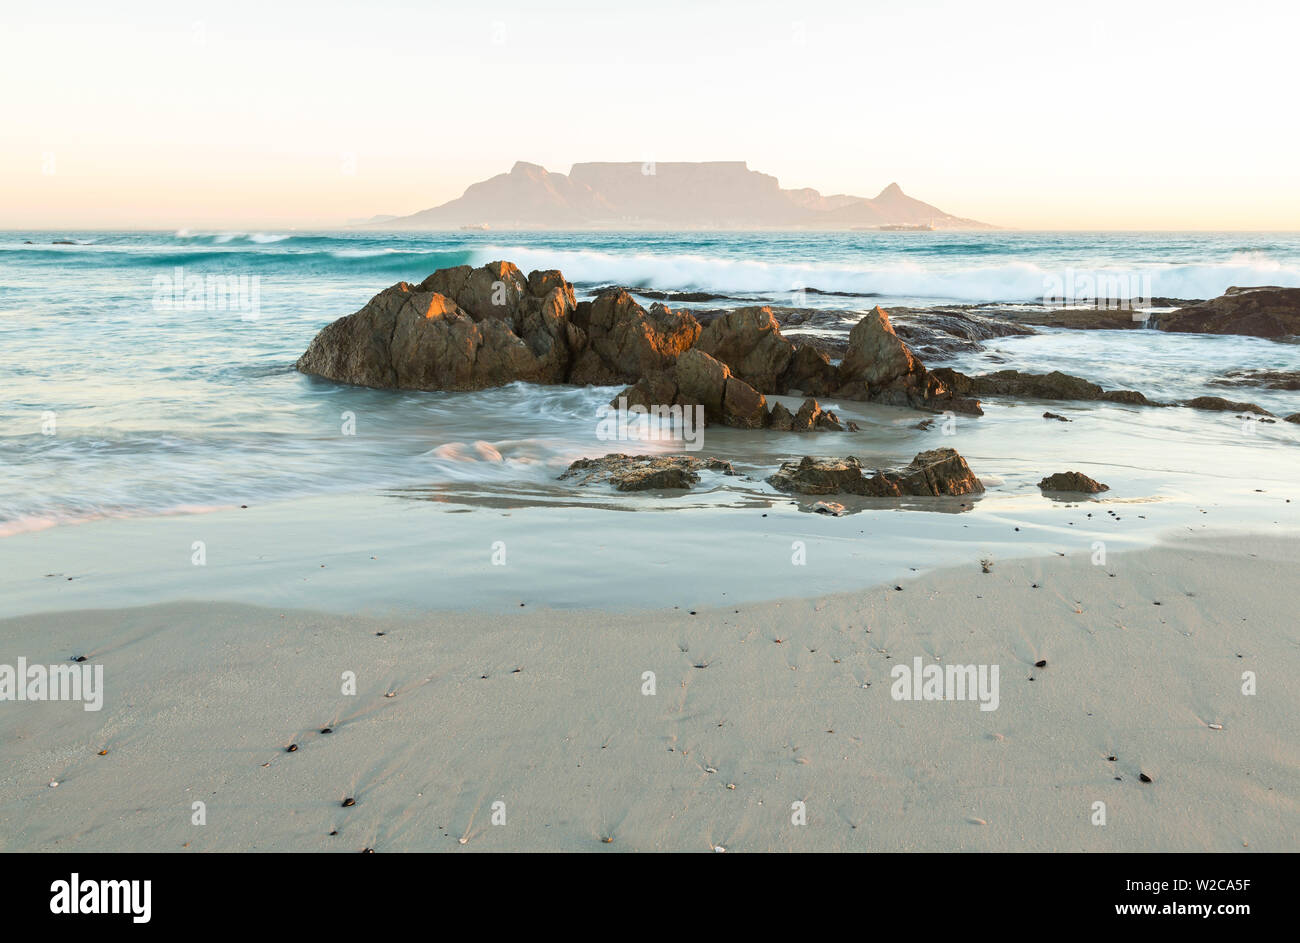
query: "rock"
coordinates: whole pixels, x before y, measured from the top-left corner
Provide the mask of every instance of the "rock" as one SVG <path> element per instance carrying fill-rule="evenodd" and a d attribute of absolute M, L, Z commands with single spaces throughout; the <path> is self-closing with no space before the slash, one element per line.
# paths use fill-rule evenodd
<path fill-rule="evenodd" d="M 746 307 L 732 310 L 710 322 L 700 333 L 694 347 L 728 366 L 732 373 L 755 389 L 768 393 L 783 393 L 787 368 L 794 355 L 794 346 L 781 335 L 779 326 L 769 307 Z"/>
<path fill-rule="evenodd" d="M 719 423 L 742 428 L 762 428 L 768 424 L 768 412 L 765 397 L 743 381 L 731 375 L 729 368 L 702 351 L 693 348 L 684 352 L 669 369 L 651 373 L 621 392 L 609 405 L 616 407 L 625 396 L 628 405 L 659 405 L 704 406 L 705 423 Z"/>
<path fill-rule="evenodd" d="M 1109 490 L 1107 485 L 1100 483 L 1081 473 L 1071 471 L 1060 473 L 1056 473 L 1041 480 L 1038 485 L 1041 490 L 1054 492 L 1075 492 L 1093 494 Z"/>
<path fill-rule="evenodd" d="M 1037 333 L 1033 328 L 1026 325 L 987 317 L 959 307 L 921 309 L 897 308 L 891 310 L 890 315 L 896 332 L 919 357 L 948 357 L 958 353 L 979 350 L 983 346 L 982 341 L 1001 336 L 1030 335 Z"/>
<path fill-rule="evenodd" d="M 785 391 L 796 390 L 805 395 L 830 395 L 841 386 L 838 367 L 832 364 L 827 356 L 810 344 L 804 343 L 796 346 L 778 388 Z"/>
<path fill-rule="evenodd" d="M 688 311 L 674 311 L 657 302 L 647 312 L 626 291 L 603 293 L 590 303 L 577 306 L 571 321 L 585 335 L 587 348 L 593 355 L 576 364 L 570 382 L 579 383 L 633 382 L 650 373 L 666 369 L 697 340 L 700 333 L 699 325 Z"/>
<path fill-rule="evenodd" d="M 1268 417 L 1274 415 L 1268 411 L 1254 404 L 1243 402 L 1230 401 L 1220 397 L 1208 396 L 1202 396 L 1183 402 L 1182 405 L 1199 410 L 1216 411 L 1247 412 Z"/>
<path fill-rule="evenodd" d="M 1137 405 L 1161 405 L 1148 400 L 1141 392 L 1127 390 L 1105 391 L 1098 385 L 1082 378 L 1056 371 L 1046 374 L 1025 373 L 1010 369 L 982 375 L 968 376 L 950 368 L 939 368 L 930 372 L 956 395 L 994 395 L 1036 399 L 1061 400 L 1102 400 Z"/>
<path fill-rule="evenodd" d="M 817 429 L 827 429 L 837 431 L 843 431 L 843 426 L 833 412 L 823 411 L 816 399 L 809 398 L 804 401 L 792 420 L 792 430 L 796 432 L 805 432 Z"/>
<path fill-rule="evenodd" d="M 1284 421 L 1291 423 L 1300 423 L 1300 413 L 1296 413 L 1285 417 Z"/>
<path fill-rule="evenodd" d="M 1269 338 L 1279 338 L 1300 334 L 1300 288 L 1285 288 L 1273 286 L 1229 288 L 1222 296 L 1168 313 L 1151 315 L 1150 325 L 1164 331 L 1246 335 Z"/>
<path fill-rule="evenodd" d="M 812 507 L 812 512 L 825 514 L 833 516 L 843 516 L 846 512 L 845 506 L 836 502 L 817 501 Z"/>
<path fill-rule="evenodd" d="M 1063 422 L 1072 422 L 1067 417 L 1056 414 L 1049 411 L 1043 414 L 1043 418 L 1055 420 Z"/>
<path fill-rule="evenodd" d="M 690 488 L 699 481 L 699 470 L 717 471 L 730 476 L 737 475 L 730 463 L 712 458 L 704 459 L 681 455 L 640 455 L 632 456 L 618 453 L 596 458 L 581 459 L 572 463 L 566 471 L 559 476 L 560 480 L 579 478 L 578 485 L 583 486 L 593 483 L 610 483 L 619 491 L 670 490 Z"/>
<path fill-rule="evenodd" d="M 983 414 L 978 402 L 971 399 L 960 399 L 937 377 L 930 374 L 895 332 L 888 315 L 881 307 L 877 306 L 862 318 L 850 333 L 847 351 L 839 367 L 841 386 L 836 394 L 848 399 L 869 400 L 893 405 Z"/>
<path fill-rule="evenodd" d="M 778 402 L 771 409 L 768 420 L 768 428 L 777 431 L 792 431 L 793 427 L 794 417 L 785 405 Z"/>
<path fill-rule="evenodd" d="M 1211 385 L 1224 386 L 1258 386 L 1270 389 L 1293 391 L 1300 391 L 1300 371 L 1251 370 L 1231 370 L 1223 375 L 1210 381 Z"/>
<path fill-rule="evenodd" d="M 803 494 L 848 494 L 896 497 L 906 495 L 960 495 L 984 492 L 984 488 L 958 453 L 949 447 L 919 453 L 907 467 L 896 471 L 878 471 L 868 478 L 858 460 L 851 456 L 842 459 L 805 457 L 798 462 L 785 462 L 767 481 L 779 490 Z"/>

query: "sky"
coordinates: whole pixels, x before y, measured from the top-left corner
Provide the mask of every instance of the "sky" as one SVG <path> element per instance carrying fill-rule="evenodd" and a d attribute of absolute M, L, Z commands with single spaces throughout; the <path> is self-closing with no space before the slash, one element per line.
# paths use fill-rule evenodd
<path fill-rule="evenodd" d="M 1300 229 L 1300 123 L 1296 117 L 1298 4 L 1290 2 L 942 2 L 935 0 L 812 2 L 443 2 L 93 2 L 5 3 L 0 16 L 0 229 L 329 227 L 376 214 L 405 214 L 440 204 L 522 159 L 565 173 L 573 162 L 742 160 L 789 186 L 871 197 L 891 182 L 950 213 L 1009 227 L 1047 229 Z"/>

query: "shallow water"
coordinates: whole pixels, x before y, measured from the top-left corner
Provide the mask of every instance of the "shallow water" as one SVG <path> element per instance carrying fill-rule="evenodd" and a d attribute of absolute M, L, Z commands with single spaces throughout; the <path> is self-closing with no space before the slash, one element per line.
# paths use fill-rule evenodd
<path fill-rule="evenodd" d="M 368 391 L 299 376 L 291 366 L 318 329 L 398 279 L 418 280 L 440 266 L 508 258 L 524 267 L 560 267 L 582 292 L 612 282 L 671 290 L 703 290 L 788 304 L 792 287 L 861 293 L 856 296 L 807 294 L 806 304 L 850 308 L 931 300 L 1022 301 L 1042 293 L 1043 275 L 1067 267 L 1156 271 L 1155 295 L 1215 295 L 1232 283 L 1300 284 L 1300 237 L 1290 234 L 841 233 L 651 234 L 234 234 L 78 233 L 78 246 L 54 246 L 49 232 L 0 234 L 0 535 L 92 518 L 187 511 L 341 492 L 387 493 L 481 501 L 610 502 L 610 495 L 580 493 L 554 479 L 570 460 L 584 455 L 673 448 L 673 443 L 607 442 L 597 439 L 598 409 L 617 389 L 513 386 L 470 394 Z M 920 449 L 953 444 L 1007 496 L 1065 464 L 1140 493 L 1194 501 L 1221 491 L 1294 481 L 1300 426 L 1246 424 L 1228 415 L 1086 404 L 1047 404 L 1076 423 L 1041 421 L 1042 404 L 989 403 L 984 419 L 959 421 L 955 436 L 912 429 L 919 416 L 908 411 L 830 402 L 863 424 L 863 433 L 806 437 L 709 428 L 703 452 L 734 460 L 747 477 L 707 480 L 695 501 L 734 503 L 776 499 L 761 479 L 782 460 L 810 452 L 853 454 L 880 466 L 905 462 Z M 1058 369 L 1166 401 L 1211 393 L 1255 402 L 1281 415 L 1300 411 L 1298 393 L 1209 386 L 1210 379 L 1232 368 L 1300 369 L 1300 346 L 1246 338 L 1169 335 L 1153 331 L 1049 332 L 999 340 L 952 362 L 961 369 Z M 192 310 L 159 304 L 158 279 L 182 275 L 256 277 L 256 310 Z"/>

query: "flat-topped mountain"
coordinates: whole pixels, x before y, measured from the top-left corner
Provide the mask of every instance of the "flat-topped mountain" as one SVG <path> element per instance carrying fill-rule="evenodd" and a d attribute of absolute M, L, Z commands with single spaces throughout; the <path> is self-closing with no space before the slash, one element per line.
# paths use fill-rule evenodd
<path fill-rule="evenodd" d="M 774 176 L 750 170 L 744 161 L 647 163 L 601 162 L 573 164 L 569 174 L 552 173 L 537 165 L 518 161 L 510 171 L 471 185 L 461 197 L 412 215 L 367 224 L 376 229 L 453 229 L 462 227 L 611 229 L 624 228 L 753 229 L 778 228 L 833 229 L 908 227 L 943 229 L 990 229 L 989 224 L 954 216 L 905 194 L 897 184 L 891 184 L 873 199 L 841 194 L 824 196 L 812 188 L 782 189 Z"/>

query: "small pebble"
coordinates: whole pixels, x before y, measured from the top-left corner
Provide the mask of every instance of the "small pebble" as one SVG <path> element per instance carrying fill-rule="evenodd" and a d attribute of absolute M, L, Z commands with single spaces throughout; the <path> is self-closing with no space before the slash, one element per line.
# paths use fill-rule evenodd
<path fill-rule="evenodd" d="M 292 753 L 298 750 L 298 744 L 291 744 L 285 748 L 285 752 Z"/>
<path fill-rule="evenodd" d="M 1208 725 L 1210 729 L 1217 730 L 1223 730 L 1223 725 L 1216 723 L 1212 723 Z"/>
<path fill-rule="evenodd" d="M 1035 662 L 1035 668 L 1045 668 L 1047 665 L 1047 661 L 1045 659 Z"/>
<path fill-rule="evenodd" d="M 344 799 L 341 803 L 342 807 L 351 807 L 355 805 L 355 798 L 349 797 Z"/>
<path fill-rule="evenodd" d="M 1143 772 L 1140 772 L 1139 776 L 1139 780 L 1144 783 L 1149 783 L 1153 782 L 1152 778 Z"/>
<path fill-rule="evenodd" d="M 325 727 L 320 730 L 320 734 L 328 734 L 332 733 L 332 728 L 328 727 Z"/>

